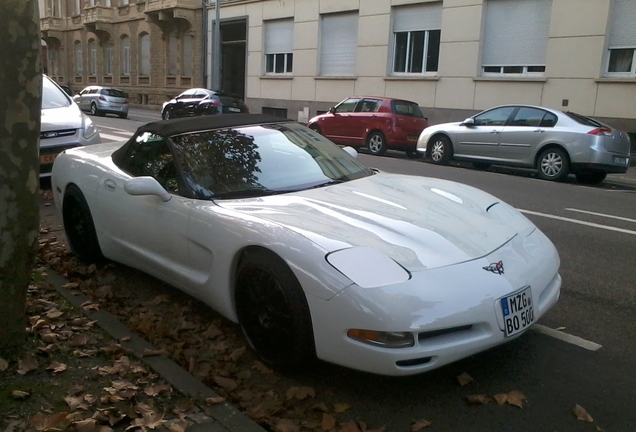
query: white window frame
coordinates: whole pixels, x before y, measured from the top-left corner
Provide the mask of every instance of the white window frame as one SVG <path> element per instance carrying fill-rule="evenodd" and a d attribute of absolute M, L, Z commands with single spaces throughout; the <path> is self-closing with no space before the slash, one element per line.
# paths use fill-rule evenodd
<path fill-rule="evenodd" d="M 320 26 L 321 32 L 320 37 L 319 72 L 320 76 L 329 77 L 355 77 L 357 73 L 358 24 L 360 13 L 356 12 L 336 13 L 321 15 Z"/>
<path fill-rule="evenodd" d="M 280 75 L 291 74 L 293 71 L 293 35 L 294 23 L 293 19 L 264 21 L 264 53 L 265 57 L 264 68 L 265 75 Z"/>
<path fill-rule="evenodd" d="M 75 75 L 79 76 L 83 74 L 83 50 L 81 42 L 76 42 L 74 47 L 75 53 Z"/>
<path fill-rule="evenodd" d="M 517 77 L 543 77 L 545 72 L 547 47 L 552 7 L 552 0 L 486 0 L 485 7 L 485 18 L 482 54 L 482 76 Z"/>
<path fill-rule="evenodd" d="M 624 77 L 629 78 L 636 77 L 636 25 L 634 25 L 636 18 L 636 3 L 631 0 L 613 0 L 612 4 L 611 17 L 608 33 L 609 37 L 605 63 L 605 74 L 609 77 Z M 631 66 L 628 71 L 610 71 L 612 55 L 619 50 L 631 51 Z"/>
<path fill-rule="evenodd" d="M 439 65 L 439 56 L 441 37 L 441 26 L 442 2 L 428 3 L 397 7 L 393 8 L 393 36 L 391 74 L 398 76 L 437 76 Z M 432 44 L 436 38 L 431 36 L 436 34 L 437 42 L 437 58 L 428 60 Z M 423 31 L 424 37 L 421 52 L 415 44 L 415 40 Z M 403 51 L 399 49 L 399 38 L 406 36 L 406 44 Z M 421 54 L 421 62 L 417 65 L 413 61 L 417 54 Z M 403 70 L 399 70 L 398 64 L 404 66 Z"/>
<path fill-rule="evenodd" d="M 121 76 L 131 76 L 131 54 L 130 37 L 126 36 L 121 38 Z"/>
<path fill-rule="evenodd" d="M 149 77 L 151 72 L 151 66 L 150 62 L 151 48 L 150 35 L 147 33 L 143 33 L 138 37 L 139 45 L 139 76 Z"/>

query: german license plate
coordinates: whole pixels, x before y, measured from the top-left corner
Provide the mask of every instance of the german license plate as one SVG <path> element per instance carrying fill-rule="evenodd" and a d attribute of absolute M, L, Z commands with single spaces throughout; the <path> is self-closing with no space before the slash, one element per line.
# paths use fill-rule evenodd
<path fill-rule="evenodd" d="M 507 338 L 523 331 L 534 323 L 534 318 L 532 297 L 531 288 L 527 287 L 521 291 L 501 299 L 501 305 L 504 321 L 504 331 Z"/>
<path fill-rule="evenodd" d="M 613 162 L 615 163 L 624 165 L 627 164 L 627 158 L 613 157 Z"/>
<path fill-rule="evenodd" d="M 40 163 L 43 164 L 48 164 L 53 163 L 57 155 L 58 154 L 49 154 L 47 155 L 41 155 L 40 158 Z"/>
<path fill-rule="evenodd" d="M 240 108 L 230 107 L 228 107 L 228 111 L 233 112 L 241 112 Z"/>

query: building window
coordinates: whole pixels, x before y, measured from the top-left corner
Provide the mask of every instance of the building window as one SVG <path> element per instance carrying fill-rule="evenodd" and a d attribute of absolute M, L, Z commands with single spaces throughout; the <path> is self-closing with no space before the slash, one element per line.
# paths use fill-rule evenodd
<path fill-rule="evenodd" d="M 48 74 L 55 76 L 59 75 L 58 56 L 59 56 L 58 51 L 59 48 L 54 48 L 49 45 L 47 52 Z"/>
<path fill-rule="evenodd" d="M 103 49 L 104 69 L 104 76 L 113 76 L 114 48 L 112 42 L 107 42 Z"/>
<path fill-rule="evenodd" d="M 94 76 L 97 74 L 97 46 L 96 41 L 91 39 L 88 43 L 89 57 L 89 75 Z"/>
<path fill-rule="evenodd" d="M 321 16 L 320 56 L 320 76 L 356 76 L 356 71 L 358 24 L 358 12 L 353 13 L 331 14 Z"/>
<path fill-rule="evenodd" d="M 393 49 L 393 74 L 434 74 L 438 71 L 441 28 L 442 2 L 432 3 L 394 8 L 393 19 L 394 44 Z"/>
<path fill-rule="evenodd" d="M 81 42 L 77 41 L 75 44 L 75 74 L 78 75 L 82 75 L 83 71 L 83 52 Z"/>
<path fill-rule="evenodd" d="M 636 20 L 636 3 L 632 0 L 614 0 L 610 26 L 607 62 L 607 76 L 623 76 L 632 77 L 636 76 L 636 33 L 634 23 Z"/>
<path fill-rule="evenodd" d="M 551 15 L 552 0 L 487 0 L 483 45 L 482 70 L 484 76 L 542 76 L 545 70 L 545 62 Z"/>
<path fill-rule="evenodd" d="M 181 74 L 182 76 L 191 77 L 192 75 L 193 49 L 193 45 L 194 37 L 190 31 L 185 32 L 182 38 L 182 51 Z"/>
<path fill-rule="evenodd" d="M 287 109 L 283 108 L 267 107 L 263 107 L 262 110 L 262 114 L 270 115 L 273 116 L 287 119 L 288 117 L 287 113 Z"/>
<path fill-rule="evenodd" d="M 268 74 L 284 74 L 293 72 L 293 20 L 279 20 L 275 21 L 269 21 L 265 22 L 265 72 Z"/>
<path fill-rule="evenodd" d="M 176 31 L 172 31 L 169 36 L 168 41 L 168 50 L 167 48 L 168 56 L 168 67 L 167 76 L 177 76 L 177 61 L 178 55 L 177 50 L 178 42 L 177 33 Z"/>
<path fill-rule="evenodd" d="M 140 49 L 139 56 L 139 61 L 140 65 L 139 74 L 141 76 L 150 76 L 150 38 L 149 34 L 145 33 L 139 36 L 139 45 Z"/>
<path fill-rule="evenodd" d="M 121 75 L 130 76 L 131 72 L 131 58 L 130 54 L 131 50 L 130 43 L 130 39 L 127 35 L 121 38 Z"/>

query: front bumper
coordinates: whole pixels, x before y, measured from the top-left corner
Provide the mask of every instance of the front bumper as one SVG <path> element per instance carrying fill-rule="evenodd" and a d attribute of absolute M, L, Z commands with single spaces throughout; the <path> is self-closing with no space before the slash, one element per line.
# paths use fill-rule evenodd
<path fill-rule="evenodd" d="M 355 286 L 349 287 L 327 301 L 309 297 L 317 354 L 320 359 L 355 369 L 385 375 L 409 375 L 431 370 L 504 343 L 518 337 L 522 332 L 508 339 L 504 335 L 504 322 L 500 304 L 501 298 L 528 286 L 532 292 L 535 322 L 555 304 L 560 294 L 561 278 L 558 272 L 559 257 L 552 244 L 540 231 L 536 230 L 526 238 L 518 236 L 496 251 L 485 257 L 456 265 L 413 273 L 409 281 L 379 288 L 365 289 Z M 384 348 L 353 340 L 347 336 L 347 331 L 353 328 L 383 331 L 412 332 L 415 342 L 414 346 L 406 348 Z M 490 263 L 504 261 L 504 274 L 500 275 L 484 270 Z"/>

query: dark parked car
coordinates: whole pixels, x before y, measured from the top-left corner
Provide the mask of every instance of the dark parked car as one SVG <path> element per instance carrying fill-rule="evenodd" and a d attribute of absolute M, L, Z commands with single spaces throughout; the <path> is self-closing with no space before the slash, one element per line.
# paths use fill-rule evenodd
<path fill-rule="evenodd" d="M 522 105 L 505 105 L 486 110 L 461 122 L 440 124 L 426 128 L 419 136 L 418 149 L 427 155 L 433 163 L 446 164 L 452 159 L 470 161 L 479 169 L 486 169 L 490 164 L 534 168 L 541 179 L 558 181 L 563 180 L 572 172 L 579 182 L 593 184 L 602 182 L 608 173 L 625 173 L 630 165 L 630 140 L 627 133 L 613 128 L 595 119 L 571 112 L 536 106 Z"/>
<path fill-rule="evenodd" d="M 243 113 L 249 113 L 247 105 L 236 95 L 219 91 L 215 91 L 202 88 L 193 88 L 185 91 L 176 97 L 163 104 L 162 113 L 162 118 L 165 119 L 205 115 Z"/>
<path fill-rule="evenodd" d="M 129 105 L 128 95 L 123 91 L 116 88 L 100 86 L 95 85 L 86 87 L 73 98 L 80 108 L 85 111 L 89 111 L 91 115 L 103 116 L 106 114 L 114 114 L 124 119 L 128 117 Z"/>
<path fill-rule="evenodd" d="M 327 113 L 316 116 L 309 120 L 308 126 L 338 144 L 357 146 L 366 146 L 372 154 L 383 155 L 387 149 L 404 150 L 409 157 L 415 158 L 419 155 L 416 150 L 417 140 L 421 131 L 429 125 L 417 103 L 405 100 L 380 97 L 350 97 L 331 108 Z"/>

